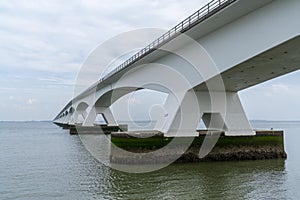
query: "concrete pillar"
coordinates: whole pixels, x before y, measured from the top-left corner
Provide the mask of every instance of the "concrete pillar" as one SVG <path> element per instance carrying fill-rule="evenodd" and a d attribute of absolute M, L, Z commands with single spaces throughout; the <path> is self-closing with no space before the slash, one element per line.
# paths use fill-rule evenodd
<path fill-rule="evenodd" d="M 197 92 L 189 91 L 183 95 L 176 96 L 170 93 L 164 105 L 165 112 L 165 116 L 159 120 L 154 129 L 163 132 L 167 136 L 197 136 L 196 130 L 201 118 L 209 130 L 213 130 L 224 131 L 226 136 L 242 136 L 255 135 L 245 113 L 237 93 L 233 92 Z"/>
<path fill-rule="evenodd" d="M 197 92 L 198 101 L 199 103 L 200 109 L 203 113 L 202 119 L 204 123 L 209 130 L 215 130 L 224 131 L 226 136 L 254 135 L 256 133 L 253 131 L 239 98 L 238 94 L 235 92 Z"/>
<path fill-rule="evenodd" d="M 107 125 L 112 126 L 116 126 L 117 124 L 112 112 L 110 108 L 108 107 L 97 107 L 91 106 L 93 107 L 89 107 L 87 113 L 85 120 L 83 124 L 83 126 L 93 126 L 95 121 L 98 114 L 102 114 L 105 121 L 106 121 Z"/>
<path fill-rule="evenodd" d="M 219 113 L 205 113 L 202 115 L 202 119 L 204 123 L 208 130 L 223 131 L 227 130 L 226 129 L 225 122 L 221 114 Z"/>
<path fill-rule="evenodd" d="M 64 124 L 69 124 L 71 117 L 72 114 L 70 113 L 68 113 L 64 121 Z"/>
<path fill-rule="evenodd" d="M 103 114 L 103 117 L 106 122 L 109 126 L 116 126 L 118 125 L 112 112 L 110 108 L 109 107 L 107 108 L 103 108 L 101 113 Z"/>
<path fill-rule="evenodd" d="M 87 115 L 83 123 L 83 126 L 93 126 L 96 118 L 97 114 L 96 110 L 94 106 L 90 106 L 88 109 Z"/>
<path fill-rule="evenodd" d="M 239 97 L 237 93 L 232 92 L 228 92 L 226 93 L 227 101 L 227 106 L 226 115 L 222 117 L 224 117 L 224 119 L 226 127 L 225 135 L 229 136 L 250 135 L 256 135 L 255 131 L 253 131 L 253 130 L 246 115 L 242 105 Z"/>
<path fill-rule="evenodd" d="M 75 125 L 76 122 L 77 124 L 78 114 L 79 114 L 78 111 L 75 111 L 72 116 L 70 120 L 69 125 Z"/>
<path fill-rule="evenodd" d="M 162 127 L 160 122 L 156 124 L 155 129 L 164 133 L 166 134 L 164 135 L 169 137 L 178 136 L 197 136 L 196 130 L 198 123 L 200 120 L 201 116 L 198 109 L 199 108 L 196 95 L 193 91 L 189 91 L 182 94 L 177 95 L 169 94 L 164 107 L 166 112 L 165 114 L 163 126 Z"/>

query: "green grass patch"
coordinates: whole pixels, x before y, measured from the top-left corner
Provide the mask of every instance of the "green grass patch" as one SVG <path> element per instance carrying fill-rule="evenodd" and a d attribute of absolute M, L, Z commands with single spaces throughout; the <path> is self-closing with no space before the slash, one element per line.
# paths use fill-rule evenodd
<path fill-rule="evenodd" d="M 123 138 L 111 137 L 111 142 L 117 146 L 124 149 L 137 148 L 147 148 L 151 149 L 156 148 L 161 148 L 168 144 L 173 139 L 161 138 L 156 137 L 150 138 Z"/>
<path fill-rule="evenodd" d="M 219 139 L 215 147 L 245 146 L 283 146 L 283 137 L 277 136 L 260 136 L 238 137 L 227 137 L 222 136 Z M 111 142 L 117 146 L 121 148 L 129 150 L 132 149 L 158 149 L 163 147 L 171 142 L 174 138 L 162 138 L 158 137 L 148 138 L 123 138 L 111 137 Z M 176 141 L 171 144 L 169 144 L 173 146 L 182 145 L 188 144 L 191 138 L 187 138 L 181 137 L 183 138 L 176 138 Z M 203 144 L 204 137 L 196 137 L 193 141 L 191 147 L 199 147 Z"/>
<path fill-rule="evenodd" d="M 231 146 L 283 146 L 283 137 L 277 136 L 252 136 L 248 137 L 221 137 L 218 141 L 216 145 L 216 146 L 220 147 Z"/>

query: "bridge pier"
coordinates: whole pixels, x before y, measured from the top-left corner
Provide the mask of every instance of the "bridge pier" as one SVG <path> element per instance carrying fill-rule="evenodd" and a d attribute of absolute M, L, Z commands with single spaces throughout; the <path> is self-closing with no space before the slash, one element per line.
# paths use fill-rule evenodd
<path fill-rule="evenodd" d="M 166 112 L 163 118 L 158 121 L 154 129 L 164 133 L 167 137 L 178 136 L 197 136 L 196 129 L 198 124 L 200 120 L 200 116 L 198 112 L 198 106 L 196 96 L 194 92 L 188 90 L 188 92 L 180 94 L 176 96 L 172 94 L 169 94 L 165 103 L 164 106 Z"/>
<path fill-rule="evenodd" d="M 224 131 L 226 136 L 249 136 L 257 134 L 253 130 L 245 113 L 239 97 L 238 93 L 234 92 L 225 92 L 227 93 L 219 92 L 197 92 L 198 100 L 201 112 L 202 119 L 208 130 L 213 130 Z"/>
<path fill-rule="evenodd" d="M 64 124 L 68 124 L 71 118 L 71 114 L 69 113 L 66 117 L 64 121 Z"/>
<path fill-rule="evenodd" d="M 163 118 L 159 119 L 154 129 L 164 133 L 167 137 L 180 136 L 197 136 L 196 129 L 201 119 L 202 119 L 206 127 L 210 131 L 223 131 L 226 136 L 251 136 L 257 134 L 253 130 L 245 113 L 237 92 L 204 92 L 206 91 L 194 92 L 189 91 L 179 100 L 173 94 L 169 94 L 164 107 L 166 112 Z"/>
<path fill-rule="evenodd" d="M 107 125 L 112 126 L 117 126 L 117 123 L 110 108 L 108 107 L 98 107 L 92 106 L 89 110 L 84 122 L 83 121 L 83 126 L 93 126 L 95 122 L 96 118 L 98 114 L 102 114 L 103 117 Z"/>

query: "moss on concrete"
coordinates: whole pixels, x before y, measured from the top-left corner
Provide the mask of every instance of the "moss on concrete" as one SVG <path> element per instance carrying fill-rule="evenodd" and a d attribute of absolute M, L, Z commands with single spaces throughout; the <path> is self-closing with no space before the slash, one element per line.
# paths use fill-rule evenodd
<path fill-rule="evenodd" d="M 262 134 L 255 136 L 231 137 L 221 136 L 211 152 L 204 158 L 199 158 L 199 151 L 206 136 L 195 137 L 187 151 L 181 155 L 177 162 L 190 162 L 213 161 L 247 160 L 271 159 L 286 158 L 287 156 L 284 150 L 284 142 L 283 133 L 279 134 Z M 168 150 L 164 151 L 158 161 L 162 162 L 172 154 L 179 152 L 181 147 L 187 144 L 187 142 L 192 139 L 183 137 L 179 138 L 176 138 L 176 142 L 169 143 L 175 138 L 155 137 L 145 138 L 119 137 L 115 137 L 112 135 L 111 139 L 112 143 L 121 148 L 131 152 L 141 153 L 152 152 L 161 148 L 167 145 Z M 130 164 L 132 159 L 121 154 L 112 152 L 113 162 L 116 163 L 123 163 Z M 142 160 L 143 164 L 152 162 L 151 159 L 147 160 Z M 137 163 L 136 157 L 131 163 Z M 157 157 L 155 157 L 156 161 Z"/>
<path fill-rule="evenodd" d="M 283 137 L 273 136 L 260 136 L 238 137 L 229 137 L 221 136 L 218 141 L 215 147 L 219 147 L 242 146 L 250 146 L 254 147 L 265 146 L 278 146 L 283 147 Z M 170 143 L 174 138 L 160 138 L 156 137 L 148 138 L 118 138 L 111 136 L 111 142 L 117 146 L 124 149 L 129 150 L 133 150 L 136 148 L 141 149 L 139 148 L 151 149 L 155 146 L 157 148 L 161 148 Z M 199 147 L 203 144 L 204 137 L 195 137 L 193 141 L 191 146 L 195 147 Z M 177 142 L 172 145 L 177 145 L 186 144 L 190 138 L 181 137 Z"/>

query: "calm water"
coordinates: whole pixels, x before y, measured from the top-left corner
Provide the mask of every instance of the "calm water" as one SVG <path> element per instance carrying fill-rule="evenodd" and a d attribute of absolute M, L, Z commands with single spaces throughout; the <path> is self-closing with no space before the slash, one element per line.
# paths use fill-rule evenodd
<path fill-rule="evenodd" d="M 112 170 L 97 162 L 85 149 L 77 136 L 70 136 L 67 131 L 62 130 L 49 122 L 30 122 L 24 123 L 0 122 L 0 199 L 31 199 L 44 200 L 61 199 L 66 200 L 81 199 L 231 199 L 300 199 L 300 193 L 300 149 L 300 122 L 253 122 L 254 128 L 265 128 L 284 129 L 286 149 L 289 158 L 285 161 L 281 160 L 263 161 L 189 164 L 175 164 L 156 172 L 145 174 L 128 174 Z"/>

